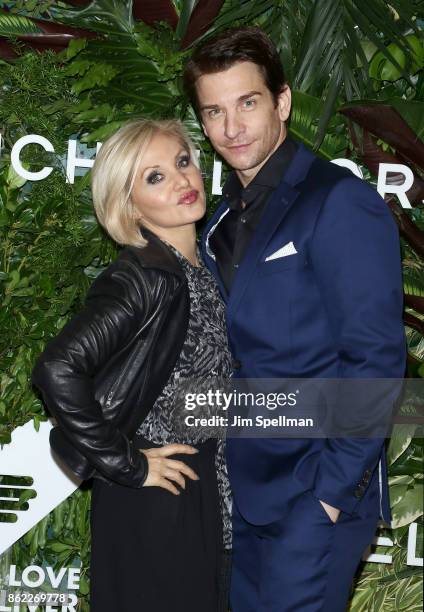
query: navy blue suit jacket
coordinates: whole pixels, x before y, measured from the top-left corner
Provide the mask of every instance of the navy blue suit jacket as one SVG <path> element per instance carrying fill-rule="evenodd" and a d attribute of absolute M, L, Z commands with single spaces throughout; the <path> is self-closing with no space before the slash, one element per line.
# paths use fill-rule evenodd
<path fill-rule="evenodd" d="M 271 197 L 236 275 L 229 296 L 222 284 L 208 237 L 229 208 L 224 200 L 205 228 L 202 240 L 202 252 L 206 264 L 215 276 L 227 305 L 227 323 L 230 346 L 234 357 L 242 363 L 235 376 L 245 378 L 403 378 L 405 369 L 406 347 L 402 318 L 403 298 L 399 239 L 396 225 L 386 204 L 373 188 L 347 170 L 318 158 L 301 144 L 280 184 Z M 235 500 L 242 515 L 253 524 L 266 524 L 284 516 L 296 496 L 309 489 L 320 499 L 345 512 L 369 516 L 378 513 L 389 522 L 390 516 L 383 439 L 288 439 L 227 439 L 228 467 Z M 296 247 L 297 254 L 266 261 L 268 256 L 290 242 Z"/>

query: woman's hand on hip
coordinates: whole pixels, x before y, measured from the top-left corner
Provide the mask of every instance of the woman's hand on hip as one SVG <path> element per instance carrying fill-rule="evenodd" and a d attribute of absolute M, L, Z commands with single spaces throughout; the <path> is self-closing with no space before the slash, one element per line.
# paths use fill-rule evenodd
<path fill-rule="evenodd" d="M 138 449 L 146 455 L 148 462 L 148 475 L 142 487 L 155 486 L 159 486 L 167 490 L 176 495 L 180 494 L 179 490 L 173 483 L 173 481 L 185 489 L 185 476 L 195 481 L 200 479 L 193 470 L 182 461 L 171 459 L 169 457 L 175 454 L 195 454 L 199 451 L 191 446 L 183 444 L 170 444 L 160 447 L 156 447 L 148 449 Z"/>

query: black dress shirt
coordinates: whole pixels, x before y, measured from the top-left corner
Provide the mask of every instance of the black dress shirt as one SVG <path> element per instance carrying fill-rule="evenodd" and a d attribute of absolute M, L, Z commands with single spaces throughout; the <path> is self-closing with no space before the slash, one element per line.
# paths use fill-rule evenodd
<path fill-rule="evenodd" d="M 235 172 L 231 172 L 223 188 L 223 195 L 229 206 L 229 211 L 220 222 L 210 238 L 210 246 L 216 257 L 217 266 L 227 292 L 230 292 L 235 274 L 242 260 L 251 239 L 261 219 L 271 195 L 281 181 L 297 149 L 297 143 L 288 136 L 271 156 L 250 183 L 244 189 Z"/>

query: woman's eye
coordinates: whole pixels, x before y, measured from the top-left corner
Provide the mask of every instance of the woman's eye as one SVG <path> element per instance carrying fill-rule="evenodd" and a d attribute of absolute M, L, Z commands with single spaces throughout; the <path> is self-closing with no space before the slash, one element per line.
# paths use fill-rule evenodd
<path fill-rule="evenodd" d="M 159 183 L 162 179 L 162 174 L 161 174 L 158 172 L 153 172 L 147 176 L 147 182 L 150 184 L 154 184 Z"/>
<path fill-rule="evenodd" d="M 190 157 L 189 155 L 185 155 L 181 157 L 180 157 L 178 161 L 178 167 L 183 168 L 188 167 L 188 166 L 190 163 Z"/>

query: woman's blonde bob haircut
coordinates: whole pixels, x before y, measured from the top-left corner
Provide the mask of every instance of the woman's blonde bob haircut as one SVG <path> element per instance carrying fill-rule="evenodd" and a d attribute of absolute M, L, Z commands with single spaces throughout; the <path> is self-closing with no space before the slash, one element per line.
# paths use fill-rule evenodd
<path fill-rule="evenodd" d="M 153 137 L 159 133 L 176 138 L 187 148 L 194 164 L 198 167 L 197 153 L 194 145 L 181 122 L 177 120 L 161 120 L 139 119 L 124 125 L 103 143 L 98 153 L 92 170 L 91 183 L 93 201 L 96 214 L 99 222 L 116 243 L 123 245 L 145 246 L 147 242 L 141 234 L 136 212 L 131 199 L 132 191 L 140 163 Z"/>

